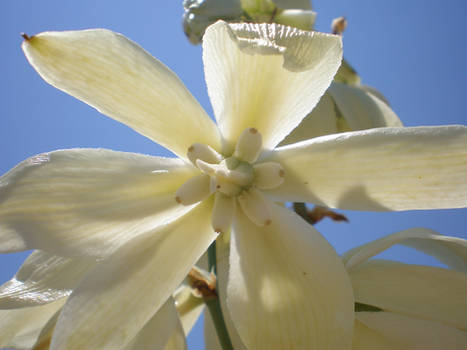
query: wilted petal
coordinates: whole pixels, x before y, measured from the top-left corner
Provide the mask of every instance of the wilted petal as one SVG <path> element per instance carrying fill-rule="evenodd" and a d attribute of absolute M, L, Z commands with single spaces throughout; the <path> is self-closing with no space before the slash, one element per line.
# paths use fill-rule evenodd
<path fill-rule="evenodd" d="M 209 201 L 200 204 L 185 215 L 153 232 L 136 238 L 128 242 L 89 273 L 70 296 L 61 313 L 53 337 L 51 350 L 98 349 L 102 350 L 122 348 L 130 342 L 174 291 L 216 236 L 211 226 L 210 215 L 213 204 Z"/>
<path fill-rule="evenodd" d="M 104 114 L 125 124 L 184 158 L 189 146 L 196 142 L 208 144 L 216 149 L 220 149 L 220 140 L 217 128 L 198 103 L 175 74 L 138 45 L 120 34 L 103 29 L 57 32 L 44 32 L 24 41 L 23 49 L 29 61 L 42 77 L 53 86 L 70 94 L 95 108 Z"/>
<path fill-rule="evenodd" d="M 467 183 L 465 175 L 467 171 L 467 126 L 442 126 L 440 127 L 382 128 L 324 136 L 279 148 L 261 160 L 278 162 L 283 166 L 286 174 L 285 182 L 278 188 L 264 191 L 280 201 L 309 202 L 335 208 L 346 209 L 379 211 L 396 210 L 456 208 L 467 206 Z"/>
<path fill-rule="evenodd" d="M 396 349 L 407 350 L 437 350 L 444 349 L 461 350 L 467 348 L 467 332 L 462 331 L 439 323 L 420 319 L 414 319 L 403 315 L 386 312 L 360 312 L 355 315 L 361 323 L 356 325 L 355 335 L 352 350 L 392 350 Z"/>
<path fill-rule="evenodd" d="M 95 264 L 95 262 L 82 259 L 72 259 L 60 257 L 41 251 L 34 251 L 25 261 L 19 270 L 12 279 L 0 286 L 0 309 L 8 309 L 45 304 L 62 298 L 68 296 L 84 276 Z"/>
<path fill-rule="evenodd" d="M 350 276 L 356 301 L 362 303 L 380 308 L 386 311 L 395 312 L 423 319 L 435 321 L 461 329 L 467 330 L 467 300 L 465 296 L 467 289 L 467 274 L 452 270 L 427 266 L 413 265 L 375 260 L 362 264 L 350 272 Z"/>
<path fill-rule="evenodd" d="M 229 25 L 223 22 L 218 22 L 207 29 L 203 41 L 203 56 L 207 84 L 215 115 L 222 133 L 227 143 L 225 153 L 232 152 L 236 141 L 244 130 L 251 127 L 256 128 L 263 137 L 263 144 L 266 149 L 271 149 L 290 133 L 313 108 L 329 85 L 341 61 L 342 50 L 341 39 L 336 36 L 314 32 L 309 32 L 276 24 L 260 24 L 246 23 Z"/>
<path fill-rule="evenodd" d="M 29 349 L 34 345 L 41 331 L 48 321 L 62 306 L 65 302 L 66 299 L 62 299 L 45 305 L 9 310 L 0 310 L 0 348 L 8 348 Z"/>
<path fill-rule="evenodd" d="M 185 338 L 177 312 L 175 307 L 173 298 L 171 296 L 159 309 L 144 327 L 124 349 L 125 350 L 151 350 L 155 349 L 174 350 L 178 349 L 182 350 L 186 348 Z M 174 340 L 179 339 L 180 343 Z M 179 333 L 181 328 L 181 336 Z M 173 340 L 171 338 L 175 336 Z"/>
<path fill-rule="evenodd" d="M 30 249 L 39 249 L 61 255 L 105 257 L 134 236 L 150 231 L 173 218 L 181 215 L 190 209 L 176 204 L 174 193 L 181 184 L 196 173 L 193 167 L 177 159 L 156 157 L 98 149 L 75 149 L 46 153 L 27 159 L 0 178 L 0 253 Z"/>
<path fill-rule="evenodd" d="M 383 237 L 352 249 L 343 255 L 343 260 L 347 270 L 351 270 L 363 262 L 396 244 L 402 244 L 412 247 L 425 253 L 431 255 L 452 268 L 463 272 L 467 272 L 467 240 L 455 237 L 444 236 L 432 230 L 423 228 L 412 228 Z"/>
<path fill-rule="evenodd" d="M 231 243 L 229 279 L 227 289 L 227 305 L 233 322 L 247 348 L 256 349 L 273 349 L 280 343 L 282 348 L 319 349 L 350 349 L 354 319 L 352 290 L 347 275 L 340 259 L 332 248 L 317 231 L 294 213 L 284 208 L 271 203 L 270 208 L 273 220 L 269 226 L 258 227 L 239 210 L 234 221 Z"/>

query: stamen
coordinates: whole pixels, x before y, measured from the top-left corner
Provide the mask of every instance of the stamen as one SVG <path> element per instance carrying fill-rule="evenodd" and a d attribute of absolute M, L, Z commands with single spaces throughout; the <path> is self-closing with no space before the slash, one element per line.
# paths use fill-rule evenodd
<path fill-rule="evenodd" d="M 259 226 L 263 226 L 271 224 L 272 220 L 265 200 L 259 191 L 252 188 L 247 191 L 242 192 L 242 194 L 237 197 L 241 208 L 246 216 L 254 223 Z"/>
<path fill-rule="evenodd" d="M 215 195 L 215 199 L 212 216 L 212 226 L 216 233 L 223 233 L 228 232 L 231 226 L 232 221 L 235 208 L 235 202 L 234 197 L 230 197 L 218 192 Z"/>
<path fill-rule="evenodd" d="M 207 197 L 212 193 L 210 187 L 210 177 L 206 175 L 202 174 L 191 178 L 187 181 L 176 191 L 176 195 L 175 200 L 179 203 L 186 205 L 190 205 L 201 201 Z"/>
<path fill-rule="evenodd" d="M 267 162 L 253 165 L 255 177 L 255 184 L 257 188 L 262 189 L 272 189 L 277 187 L 283 183 L 285 178 L 285 172 L 283 168 L 279 163 L 273 162 Z"/>
<path fill-rule="evenodd" d="M 244 131 L 240 136 L 237 142 L 234 154 L 234 157 L 249 163 L 254 163 L 258 157 L 261 151 L 262 147 L 262 137 L 258 130 L 254 128 L 249 128 Z"/>
<path fill-rule="evenodd" d="M 222 160 L 222 156 L 209 146 L 204 144 L 196 143 L 188 148 L 187 156 L 192 163 L 197 167 L 196 161 L 199 159 L 207 163 L 216 164 Z"/>
<path fill-rule="evenodd" d="M 201 171 L 207 175 L 212 176 L 212 177 L 216 175 L 216 170 L 218 169 L 218 165 L 216 164 L 211 164 L 204 161 L 200 159 L 199 159 L 197 160 L 196 161 L 196 165 Z"/>

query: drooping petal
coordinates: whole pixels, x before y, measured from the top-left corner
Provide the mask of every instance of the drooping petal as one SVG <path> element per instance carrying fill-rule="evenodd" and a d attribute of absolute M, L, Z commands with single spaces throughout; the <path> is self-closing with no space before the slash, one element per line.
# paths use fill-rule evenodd
<path fill-rule="evenodd" d="M 91 260 L 62 258 L 42 251 L 34 251 L 25 261 L 19 270 L 13 278 L 0 286 L 0 309 L 7 309 L 39 305 L 49 303 L 62 298 L 68 296 L 84 276 L 96 263 Z"/>
<path fill-rule="evenodd" d="M 123 350 L 145 350 L 162 349 L 167 350 L 186 349 L 185 337 L 182 330 L 181 336 L 177 337 L 177 335 L 181 326 L 175 306 L 173 298 L 171 296 L 159 309 L 134 338 Z M 182 346 L 177 346 L 179 343 L 174 340 L 179 339 Z M 171 338 L 175 336 L 173 340 Z"/>
<path fill-rule="evenodd" d="M 427 320 L 415 319 L 403 315 L 386 312 L 360 312 L 355 315 L 360 323 L 356 328 L 354 342 L 351 350 L 391 350 L 395 349 L 412 350 L 435 350 L 444 349 L 461 350 L 466 348 L 467 344 L 467 332 L 462 331 L 455 328 Z"/>
<path fill-rule="evenodd" d="M 396 244 L 401 244 L 409 246 L 431 255 L 452 268 L 463 272 L 467 272 L 467 240 L 456 237 L 444 236 L 432 230 L 424 228 L 413 228 L 386 236 L 363 245 L 354 248 L 344 254 L 342 258 L 347 270 L 349 271 L 376 255 Z"/>
<path fill-rule="evenodd" d="M 210 215 L 212 208 L 212 201 L 205 201 L 186 214 L 154 232 L 134 238 L 101 263 L 87 275 L 77 288 L 73 291 L 63 309 L 58 321 L 52 342 L 51 350 L 99 349 L 103 350 L 121 348 L 128 344 L 171 295 L 216 236 L 211 226 Z"/>
<path fill-rule="evenodd" d="M 138 45 L 120 34 L 103 29 L 57 32 L 44 32 L 24 41 L 23 49 L 30 63 L 47 82 L 90 105 L 102 113 L 125 124 L 184 158 L 189 146 L 196 142 L 208 144 L 216 149 L 220 149 L 220 140 L 217 128 L 198 103 L 175 74 Z"/>
<path fill-rule="evenodd" d="M 328 90 L 351 130 L 354 131 L 380 127 L 399 127 L 403 124 L 392 109 L 384 102 L 358 86 L 357 87 L 346 84 L 334 82 Z"/>
<path fill-rule="evenodd" d="M 48 321 L 62 306 L 66 299 L 62 299 L 45 305 L 9 310 L 0 310 L 0 348 L 8 348 L 29 349 L 34 345 L 42 329 Z"/>
<path fill-rule="evenodd" d="M 370 92 L 366 90 L 369 87 L 333 82 L 314 109 L 280 144 L 285 145 L 329 134 L 361 130 L 380 127 L 395 127 L 402 126 L 402 122 L 384 100 Z"/>
<path fill-rule="evenodd" d="M 281 201 L 308 202 L 343 209 L 383 211 L 394 210 L 455 208 L 467 206 L 467 126 L 441 126 L 439 127 L 381 128 L 324 136 L 276 149 L 262 160 L 279 162 L 284 168 L 286 176 L 285 181 L 279 188 L 263 191 Z"/>
<path fill-rule="evenodd" d="M 174 217 L 179 216 L 189 210 L 175 202 L 175 191 L 186 180 L 197 173 L 195 169 L 181 160 L 148 156 L 100 149 L 72 149 L 52 152 L 35 156 L 24 161 L 0 178 L 0 253 L 30 249 L 39 249 L 64 256 L 74 256 L 87 255 L 101 258 L 109 254 L 134 236 L 150 231 Z"/>
<path fill-rule="evenodd" d="M 410 265 L 401 263 L 373 260 L 362 264 L 350 272 L 350 276 L 356 301 L 362 303 L 380 308 L 386 311 L 395 312 L 418 318 L 435 321 L 461 329 L 467 330 L 467 300 L 465 296 L 467 289 L 467 274 L 452 270 L 428 266 Z"/>
<path fill-rule="evenodd" d="M 350 349 L 354 319 L 353 310 L 353 297 L 347 274 L 340 259 L 332 248 L 318 232 L 293 212 L 271 203 L 270 208 L 273 220 L 269 226 L 259 227 L 252 223 L 242 211 L 238 211 L 234 223 L 231 237 L 230 266 L 227 290 L 227 305 L 233 322 L 247 348 L 252 349 L 274 349 L 281 343 L 281 348 L 318 349 Z"/>
<path fill-rule="evenodd" d="M 340 121 L 344 118 L 338 113 L 340 113 L 335 104 L 328 90 L 321 98 L 319 102 L 313 110 L 301 122 L 292 132 L 285 137 L 280 144 L 281 146 L 291 144 L 320 136 L 337 133 L 341 132 L 340 127 Z"/>
<path fill-rule="evenodd" d="M 255 24 L 251 23 L 233 24 L 218 22 L 208 28 L 203 39 L 203 57 L 207 84 L 216 119 L 226 142 L 225 154 L 231 153 L 238 138 L 245 129 L 252 127 L 257 129 L 263 137 L 263 146 L 267 149 L 273 149 L 312 110 L 328 87 L 341 62 L 342 48 L 341 39 L 337 36 L 313 32 L 309 32 L 277 24 Z"/>

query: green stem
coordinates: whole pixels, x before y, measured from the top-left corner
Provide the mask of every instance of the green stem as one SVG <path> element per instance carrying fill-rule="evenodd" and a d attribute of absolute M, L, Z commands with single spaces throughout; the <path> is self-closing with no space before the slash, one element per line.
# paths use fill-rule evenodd
<path fill-rule="evenodd" d="M 234 350 L 226 327 L 221 308 L 219 297 L 219 292 L 218 283 L 216 282 L 217 297 L 213 298 L 205 298 L 204 300 L 207 307 L 209 311 L 215 327 L 218 339 L 223 350 Z M 208 249 L 208 258 L 209 270 L 213 272 L 217 275 L 216 241 L 215 243 L 214 241 Z"/>

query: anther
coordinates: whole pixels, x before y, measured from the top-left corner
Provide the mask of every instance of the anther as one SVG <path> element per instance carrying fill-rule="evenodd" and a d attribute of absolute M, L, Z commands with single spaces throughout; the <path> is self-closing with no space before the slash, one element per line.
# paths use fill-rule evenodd
<path fill-rule="evenodd" d="M 270 225 L 272 221 L 266 200 L 263 197 L 260 192 L 252 188 L 250 190 L 242 192 L 240 196 L 237 197 L 240 205 L 244 213 L 252 222 L 258 226 Z"/>
<path fill-rule="evenodd" d="M 195 143 L 189 147 L 187 152 L 187 156 L 192 163 L 196 166 L 197 160 L 201 160 L 207 163 L 213 164 L 217 164 L 222 160 L 222 156 L 209 146 L 199 143 Z"/>
<path fill-rule="evenodd" d="M 273 162 L 266 162 L 264 163 L 260 163 L 253 166 L 255 177 L 254 183 L 258 189 L 271 189 L 275 188 L 279 186 L 284 182 L 285 178 L 285 171 L 279 163 Z"/>
<path fill-rule="evenodd" d="M 260 134 L 257 129 L 253 128 L 248 128 L 242 132 L 237 142 L 234 154 L 234 157 L 249 163 L 254 163 L 258 157 L 261 151 L 262 147 L 262 138 Z"/>
<path fill-rule="evenodd" d="M 203 174 L 203 175 L 194 176 L 187 181 L 176 191 L 176 195 L 175 200 L 179 203 L 186 205 L 190 205 L 201 201 L 212 193 L 210 186 L 210 177 Z"/>

